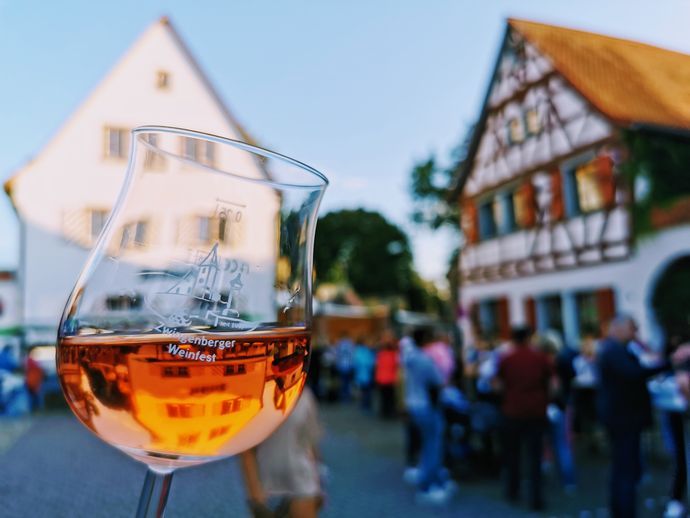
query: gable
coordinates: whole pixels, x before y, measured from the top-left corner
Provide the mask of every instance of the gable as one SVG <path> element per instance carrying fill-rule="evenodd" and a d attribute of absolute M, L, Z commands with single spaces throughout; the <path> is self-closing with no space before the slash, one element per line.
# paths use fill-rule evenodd
<path fill-rule="evenodd" d="M 550 60 L 516 31 L 509 28 L 500 53 L 483 109 L 482 124 L 477 128 L 463 187 L 464 196 L 473 196 L 529 172 L 552 167 L 556 161 L 609 137 L 612 131 L 612 125 L 584 99 L 555 69 Z"/>
<path fill-rule="evenodd" d="M 6 187 L 18 212 L 22 218 L 49 231 L 61 233 L 66 211 L 73 207 L 83 208 L 86 202 L 93 208 L 111 209 L 120 187 L 126 167 L 126 155 L 118 160 L 104 157 L 104 131 L 106 127 L 129 129 L 143 125 L 159 125 L 184 127 L 246 141 L 247 135 L 231 116 L 169 22 L 164 19 L 151 25 L 125 54 L 33 160 L 16 173 L 7 183 Z M 167 84 L 162 89 L 158 78 L 161 73 L 167 74 Z M 257 175 L 264 174 L 257 168 Z"/>
<path fill-rule="evenodd" d="M 681 101 L 690 98 L 690 55 L 634 41 L 589 32 L 522 20 L 509 19 L 509 26 L 520 33 L 551 60 L 555 68 L 594 106 L 609 119 L 623 126 L 636 125 L 659 126 L 687 130 L 690 126 L 690 104 Z"/>

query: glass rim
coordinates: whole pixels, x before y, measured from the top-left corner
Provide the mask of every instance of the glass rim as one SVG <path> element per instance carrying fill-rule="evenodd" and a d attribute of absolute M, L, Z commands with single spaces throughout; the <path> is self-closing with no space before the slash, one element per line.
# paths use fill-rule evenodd
<path fill-rule="evenodd" d="M 146 134 L 163 133 L 179 135 L 230 146 L 263 158 L 272 158 L 295 167 L 303 173 L 319 180 L 315 183 L 293 183 L 276 180 L 270 177 L 264 178 L 254 178 L 194 161 L 161 148 L 145 139 L 138 139 L 143 145 L 155 151 L 184 162 L 189 162 L 197 166 L 220 174 L 232 176 L 236 178 L 251 182 L 271 185 L 276 187 L 285 188 L 312 189 L 325 189 L 329 184 L 328 178 L 318 170 L 302 162 L 282 154 L 238 140 L 200 131 L 172 126 L 154 125 L 143 125 L 130 130 L 134 138 Z"/>

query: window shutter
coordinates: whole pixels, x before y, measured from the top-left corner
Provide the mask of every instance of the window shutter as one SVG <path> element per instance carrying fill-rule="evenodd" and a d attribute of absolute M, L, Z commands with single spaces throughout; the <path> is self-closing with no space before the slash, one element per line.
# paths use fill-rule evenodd
<path fill-rule="evenodd" d="M 604 206 L 609 208 L 615 205 L 615 199 L 616 189 L 615 178 L 613 172 L 613 160 L 608 155 L 602 155 L 596 158 L 596 163 L 599 187 Z"/>
<path fill-rule="evenodd" d="M 537 321 L 536 316 L 536 300 L 532 297 L 527 297 L 524 301 L 524 307 L 526 323 L 533 331 L 536 330 Z"/>
<path fill-rule="evenodd" d="M 565 214 L 565 209 L 563 195 L 563 185 L 562 176 L 560 170 L 556 168 L 550 172 L 550 178 L 552 198 L 550 212 L 551 219 L 555 221 L 561 220 Z"/>
<path fill-rule="evenodd" d="M 475 204 L 472 200 L 464 200 L 462 207 L 462 228 L 468 243 L 473 244 L 477 242 L 479 233 L 478 228 L 478 219 L 477 208 Z"/>
<path fill-rule="evenodd" d="M 533 227 L 536 223 L 536 210 L 535 189 L 530 177 L 517 189 L 516 194 L 515 206 L 516 218 L 518 221 L 518 225 L 522 228 L 528 228 Z"/>
<path fill-rule="evenodd" d="M 499 336 L 502 339 L 506 340 L 510 338 L 510 326 L 509 305 L 509 301 L 505 296 L 497 300 L 497 316 Z"/>
<path fill-rule="evenodd" d="M 605 288 L 596 291 L 597 316 L 599 321 L 602 326 L 607 324 L 612 320 L 615 315 L 616 310 L 615 303 L 615 292 L 610 288 Z"/>

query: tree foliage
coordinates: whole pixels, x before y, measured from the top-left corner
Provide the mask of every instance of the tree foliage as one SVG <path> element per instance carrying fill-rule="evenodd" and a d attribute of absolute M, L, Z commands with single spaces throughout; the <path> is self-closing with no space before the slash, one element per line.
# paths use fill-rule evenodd
<path fill-rule="evenodd" d="M 622 134 L 628 154 L 622 168 L 623 173 L 627 178 L 635 193 L 635 202 L 632 207 L 633 227 L 637 236 L 650 233 L 654 230 L 651 224 L 651 211 L 653 207 L 667 207 L 690 194 L 690 176 L 688 172 L 690 165 L 690 146 L 687 139 L 662 134 L 628 130 Z"/>
<path fill-rule="evenodd" d="M 348 283 L 357 293 L 366 296 L 373 295 L 384 296 L 405 293 L 410 289 L 414 272 L 412 262 L 412 254 L 407 236 L 400 228 L 386 220 L 380 213 L 361 209 L 332 212 L 320 218 L 317 228 L 314 255 L 314 261 L 318 280 L 322 282 Z"/>
<path fill-rule="evenodd" d="M 358 209 L 332 212 L 320 218 L 317 229 L 314 253 L 314 262 L 317 275 L 317 283 L 328 282 L 350 287 L 359 295 L 376 298 L 390 303 L 395 307 L 401 307 L 416 311 L 441 313 L 445 310 L 435 287 L 421 278 L 414 269 L 412 253 L 408 238 L 404 231 L 377 212 Z"/>
<path fill-rule="evenodd" d="M 410 192 L 413 202 L 411 218 L 414 223 L 425 226 L 433 230 L 446 226 L 459 230 L 459 209 L 457 201 L 449 199 L 449 192 L 456 178 L 457 173 L 467 156 L 472 129 L 470 128 L 463 140 L 451 153 L 448 161 L 450 165 L 442 166 L 434 155 L 414 165 L 410 177 Z"/>

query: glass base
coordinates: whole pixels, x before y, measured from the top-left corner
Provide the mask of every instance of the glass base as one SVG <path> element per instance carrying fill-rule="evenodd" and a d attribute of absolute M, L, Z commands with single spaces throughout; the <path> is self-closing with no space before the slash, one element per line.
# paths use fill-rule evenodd
<path fill-rule="evenodd" d="M 151 470 L 161 474 L 170 473 L 175 470 L 181 468 L 194 466 L 227 458 L 227 456 L 202 456 L 182 455 L 168 454 L 140 449 L 117 445 L 114 445 L 119 449 L 134 459 L 147 465 Z"/>

